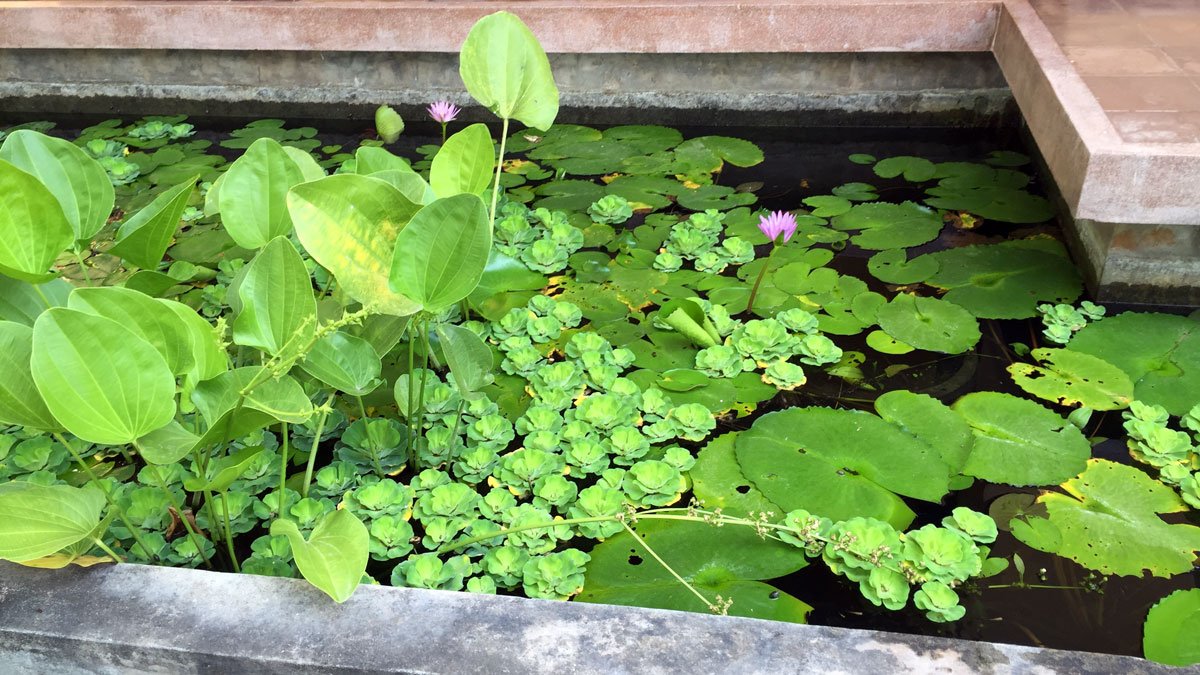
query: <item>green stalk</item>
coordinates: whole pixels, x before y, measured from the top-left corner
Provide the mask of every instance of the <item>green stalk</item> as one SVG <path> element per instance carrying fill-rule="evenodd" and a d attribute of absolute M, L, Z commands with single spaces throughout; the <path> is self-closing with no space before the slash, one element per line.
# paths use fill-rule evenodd
<path fill-rule="evenodd" d="M 123 510 L 87 464 L 70 443 L 65 439 L 60 432 L 52 432 L 52 436 L 67 449 L 70 455 L 82 469 L 88 477 L 90 482 L 96 486 L 103 494 L 109 507 L 128 529 L 136 543 L 142 547 L 148 557 L 157 560 L 157 556 L 142 540 L 138 530 L 128 519 Z"/>
<path fill-rule="evenodd" d="M 173 495 L 170 491 L 161 481 L 158 485 L 166 497 L 170 505 L 178 515 L 185 528 L 187 535 L 208 568 L 213 569 L 211 561 L 205 554 L 197 533 L 196 533 L 180 504 L 175 500 Z"/>
<path fill-rule="evenodd" d="M 288 423 L 281 423 L 282 441 L 282 457 L 280 469 L 279 496 L 279 518 L 286 519 L 284 512 L 283 514 L 285 504 L 286 474 L 288 464 L 289 446 Z"/>
<path fill-rule="evenodd" d="M 502 121 L 502 130 L 493 189 L 489 214 L 490 218 L 489 225 L 495 222 L 497 204 L 500 187 L 499 185 L 505 151 L 506 143 L 509 127 L 509 120 L 505 117 Z"/>
<path fill-rule="evenodd" d="M 363 396 L 357 395 L 355 396 L 359 409 L 361 418 L 365 420 L 368 416 L 362 397 Z"/>
<path fill-rule="evenodd" d="M 756 297 L 761 283 L 770 264 L 777 246 L 772 241 L 772 248 L 758 275 L 750 293 L 746 310 L 747 312 L 751 312 Z"/>
<path fill-rule="evenodd" d="M 641 536 L 636 533 L 623 519 L 621 523 L 624 528 L 661 566 L 694 595 L 707 607 L 714 613 L 721 613 L 720 609 L 715 603 L 711 602 L 690 583 L 681 576 L 656 553 Z"/>
<path fill-rule="evenodd" d="M 316 454 L 328 415 L 336 394 L 331 393 L 325 403 L 321 408 L 320 416 L 316 427 L 312 445 L 310 451 L 306 468 L 305 477 L 301 492 L 301 498 L 307 497 L 312 478 L 315 462 Z"/>
<path fill-rule="evenodd" d="M 87 266 L 85 263 L 80 251 L 76 248 L 73 252 L 76 259 L 81 269 L 83 275 L 89 286 L 94 286 L 95 284 L 93 279 L 90 274 Z"/>
<path fill-rule="evenodd" d="M 220 494 L 223 514 L 225 542 L 226 540 L 227 550 L 235 572 L 240 573 L 240 566 L 235 554 L 233 544 L 226 492 L 222 491 Z M 281 505 L 284 501 L 282 492 L 280 497 Z M 280 510 L 282 511 L 282 505 Z"/>
<path fill-rule="evenodd" d="M 423 365 L 417 398 L 416 414 L 414 416 L 416 423 L 416 429 L 417 435 L 412 437 L 418 444 L 423 436 L 424 412 L 424 406 L 425 392 L 429 368 L 430 353 L 431 349 L 428 334 L 428 319 L 423 319 L 421 332 L 424 354 Z"/>
<path fill-rule="evenodd" d="M 120 563 L 126 562 L 125 560 L 108 546 L 98 537 L 93 537 L 92 540 L 97 546 L 115 560 Z"/>
<path fill-rule="evenodd" d="M 415 386 L 414 354 L 416 338 L 416 329 L 415 327 L 416 321 L 411 321 L 408 326 L 409 337 L 408 350 L 408 394 L 406 402 L 409 432 L 410 439 L 415 439 L 416 435 L 416 429 L 413 421 L 414 417 L 414 405 L 416 393 Z"/>

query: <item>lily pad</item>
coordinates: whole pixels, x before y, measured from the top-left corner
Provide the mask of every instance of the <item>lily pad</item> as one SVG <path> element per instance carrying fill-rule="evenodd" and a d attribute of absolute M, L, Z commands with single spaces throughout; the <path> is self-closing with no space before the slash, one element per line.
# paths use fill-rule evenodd
<path fill-rule="evenodd" d="M 1068 345 L 1071 350 L 1103 359 L 1124 371 L 1134 383 L 1134 397 L 1145 403 L 1164 406 L 1172 415 L 1183 415 L 1200 400 L 1200 322 L 1187 317 L 1156 313 L 1125 313 L 1090 324 L 1078 332 Z"/>
<path fill-rule="evenodd" d="M 769 500 L 746 478 L 737 462 L 735 451 L 738 432 L 724 434 L 713 439 L 698 453 L 696 463 L 689 472 L 695 497 L 707 509 L 720 509 L 728 515 L 745 516 L 754 513 L 770 512 L 779 515 L 783 513 L 781 508 Z"/>
<path fill-rule="evenodd" d="M 1200 663 L 1200 643 L 1194 638 L 1200 631 L 1200 589 L 1193 588 L 1177 590 L 1161 600 L 1150 609 L 1144 627 L 1143 651 L 1147 659 L 1176 666 L 1185 666 Z"/>
<path fill-rule="evenodd" d="M 765 497 L 786 510 L 802 509 L 837 520 L 861 516 L 880 518 L 901 529 L 910 523 L 914 514 L 897 495 L 937 502 L 947 491 L 950 471 L 935 449 L 874 415 L 860 411 L 813 407 L 787 409 L 764 415 L 737 439 L 736 454 L 743 473 Z"/>
<path fill-rule="evenodd" d="M 1134 385 L 1124 371 L 1102 359 L 1078 351 L 1042 348 L 1033 350 L 1032 355 L 1040 364 L 1015 363 L 1007 367 L 1015 383 L 1025 391 L 1050 402 L 1067 406 L 1078 406 L 1099 410 L 1115 410 L 1128 407 L 1134 396 Z"/>
<path fill-rule="evenodd" d="M 728 613 L 739 616 L 804 623 L 810 606 L 760 581 L 782 577 L 806 566 L 807 562 L 800 548 L 778 541 L 759 537 L 752 528 L 732 526 L 716 527 L 703 523 L 641 519 L 633 526 L 638 535 L 678 574 L 690 583 L 712 603 L 718 595 L 732 602 Z M 577 597 L 578 601 L 680 610 L 707 613 L 710 609 L 660 565 L 627 530 L 602 543 L 592 550 L 582 593 Z"/>
<path fill-rule="evenodd" d="M 958 354 L 971 349 L 979 340 L 981 336 L 978 323 L 970 312 L 951 302 L 908 294 L 899 294 L 885 306 L 879 308 L 876 315 L 880 328 L 893 338 L 915 348 L 949 354 Z"/>
<path fill-rule="evenodd" d="M 884 178 L 892 178 L 903 175 L 904 179 L 913 182 L 923 182 L 935 177 L 935 165 L 927 159 L 911 156 L 898 156 L 881 160 L 875 164 L 874 169 L 875 174 Z"/>
<path fill-rule="evenodd" d="M 734 188 L 717 185 L 704 185 L 694 189 L 685 189 L 679 193 L 677 199 L 680 206 L 695 211 L 702 211 L 710 209 L 725 210 L 757 203 L 757 198 L 754 194 L 745 192 L 737 192 Z"/>
<path fill-rule="evenodd" d="M 1062 250 L 1062 255 L 1049 251 L 1061 251 L 1061 246 L 1043 247 L 1031 242 L 1014 241 L 988 245 L 967 246 L 928 254 L 913 260 L 913 265 L 927 258 L 935 260 L 940 268 L 925 283 L 948 291 L 943 298 L 965 308 L 979 318 L 1018 319 L 1036 316 L 1036 306 L 1040 303 L 1070 303 L 1082 293 L 1082 281 L 1076 268 Z"/>
<path fill-rule="evenodd" d="M 934 210 L 909 202 L 899 203 L 858 203 L 845 213 L 833 219 L 832 226 L 838 230 L 862 230 L 850 238 L 853 243 L 864 249 L 875 250 L 906 248 L 927 243 L 937 238 L 943 226 L 941 218 Z"/>
<path fill-rule="evenodd" d="M 886 392 L 875 400 L 875 408 L 881 418 L 933 447 L 952 472 L 956 473 L 960 471 L 970 455 L 974 444 L 974 437 L 971 427 L 953 410 L 933 397 L 904 390 Z"/>
<path fill-rule="evenodd" d="M 871 274 L 884 283 L 901 285 L 920 283 L 937 273 L 939 266 L 936 259 L 929 256 L 922 256 L 909 260 L 906 253 L 903 249 L 888 249 L 875 254 L 868 261 L 868 270 Z"/>
<path fill-rule="evenodd" d="M 1192 571 L 1197 552 L 1200 548 L 1200 528 L 1189 524 L 1167 524 L 1157 515 L 1184 511 L 1189 508 L 1172 489 L 1134 467 L 1103 460 L 1089 460 L 1085 472 L 1061 485 L 1066 494 L 1056 492 L 1043 494 L 1038 501 L 1047 507 L 1047 519 L 1029 518 L 1030 523 L 1041 521 L 1050 524 L 1061 535 L 1056 545 L 1045 545 L 1054 538 L 1030 536 L 1025 528 L 1014 525 L 1013 534 L 1036 548 L 1072 559 L 1087 568 L 1106 574 L 1140 576 L 1147 570 L 1154 576 L 1167 577 Z"/>
<path fill-rule="evenodd" d="M 960 398 L 952 407 L 972 429 L 975 436 L 974 447 L 962 470 L 965 474 L 993 482 L 1019 486 L 1048 485 L 1056 484 L 1082 472 L 1091 453 L 1091 446 L 1078 428 L 1054 412 L 1034 402 L 997 392 L 975 392 Z"/>
<path fill-rule="evenodd" d="M 803 203 L 812 208 L 812 215 L 823 218 L 827 218 L 841 215 L 849 211 L 852 207 L 852 202 L 844 197 L 834 196 L 814 196 L 803 199 Z"/>
<path fill-rule="evenodd" d="M 578 180 L 559 180 L 545 183 L 537 187 L 534 192 L 538 196 L 533 206 L 546 208 L 551 210 L 584 211 L 594 202 L 605 196 L 605 192 L 603 188 L 590 181 Z"/>
<path fill-rule="evenodd" d="M 677 130 L 669 127 L 654 125 L 627 125 L 614 127 L 604 130 L 602 136 L 604 140 L 621 142 L 635 147 L 639 153 L 650 154 L 667 150 L 676 146 L 683 141 L 683 135 Z"/>

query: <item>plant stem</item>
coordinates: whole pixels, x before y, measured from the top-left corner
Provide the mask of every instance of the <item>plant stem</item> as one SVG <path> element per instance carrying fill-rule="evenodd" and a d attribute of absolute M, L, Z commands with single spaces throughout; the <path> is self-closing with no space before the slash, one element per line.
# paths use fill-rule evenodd
<path fill-rule="evenodd" d="M 127 562 L 121 556 L 103 542 L 101 538 L 97 537 L 93 537 L 92 540 L 98 547 L 119 563 Z"/>
<path fill-rule="evenodd" d="M 80 267 L 82 273 L 89 286 L 94 286 L 95 284 L 93 279 L 90 274 L 87 266 L 85 263 L 80 251 L 76 248 L 73 252 L 76 259 Z"/>
<path fill-rule="evenodd" d="M 624 528 L 661 566 L 694 595 L 707 607 L 714 613 L 720 613 L 720 608 L 706 598 L 689 582 L 676 572 L 650 547 L 644 539 L 639 535 L 622 519 L 621 523 Z"/>
<path fill-rule="evenodd" d="M 489 226 L 495 222 L 496 210 L 500 188 L 499 184 L 501 175 L 509 126 L 509 120 L 505 117 L 502 121 L 502 130 L 496 169 L 496 171 L 489 214 Z"/>
<path fill-rule="evenodd" d="M 233 545 L 227 498 L 227 492 L 223 491 L 220 494 L 223 515 L 225 540 L 229 557 L 235 571 L 240 573 L 240 566 L 235 553 Z M 282 505 L 285 501 L 283 493 L 280 493 L 280 500 Z M 284 508 L 280 506 L 280 512 Z"/>
<path fill-rule="evenodd" d="M 60 432 L 52 432 L 52 436 L 62 445 L 66 448 L 71 456 L 82 469 L 88 477 L 90 482 L 96 486 L 103 494 L 109 506 L 129 531 L 135 541 L 152 560 L 157 560 L 157 556 L 142 540 L 138 529 L 130 522 L 122 509 L 92 470 L 69 442 L 64 438 Z"/>
<path fill-rule="evenodd" d="M 417 404 L 415 417 L 417 435 L 412 437 L 419 445 L 423 433 L 424 415 L 424 404 L 427 379 L 429 371 L 429 365 L 431 347 L 428 335 L 428 318 L 422 320 L 422 326 L 421 330 L 424 353 L 424 360 L 419 387 L 417 394 Z"/>
<path fill-rule="evenodd" d="M 416 429 L 413 421 L 414 419 L 415 398 L 416 394 L 415 385 L 414 354 L 416 339 L 416 321 L 411 321 L 408 326 L 409 337 L 408 344 L 408 380 L 407 385 L 408 393 L 406 401 L 406 412 L 410 439 L 415 439 L 416 435 Z"/>
<path fill-rule="evenodd" d="M 360 413 L 361 419 L 366 419 L 368 416 L 362 397 L 360 395 L 356 395 L 355 397 L 357 401 Z"/>
<path fill-rule="evenodd" d="M 301 492 L 301 498 L 307 497 L 312 478 L 315 462 L 316 454 L 331 406 L 334 400 L 336 394 L 331 393 L 325 403 L 321 408 L 320 416 L 316 428 L 306 467 L 305 477 Z M 281 500 L 284 493 L 281 492 Z"/>
<path fill-rule="evenodd" d="M 774 242 L 772 242 L 772 247 L 757 277 L 750 294 L 748 300 L 746 311 L 751 312 L 755 300 L 762 281 L 769 266 L 776 249 Z"/>
<path fill-rule="evenodd" d="M 281 423 L 282 441 L 282 456 L 280 468 L 279 493 L 279 509 L 278 518 L 285 518 L 284 513 L 286 482 L 286 474 L 289 458 L 289 444 L 288 423 Z"/>
<path fill-rule="evenodd" d="M 206 555 L 197 534 L 183 510 L 170 491 L 161 481 L 158 485 L 166 497 L 170 506 L 174 509 L 183 525 L 191 542 L 196 548 L 198 553 L 208 568 L 213 569 L 211 561 Z"/>

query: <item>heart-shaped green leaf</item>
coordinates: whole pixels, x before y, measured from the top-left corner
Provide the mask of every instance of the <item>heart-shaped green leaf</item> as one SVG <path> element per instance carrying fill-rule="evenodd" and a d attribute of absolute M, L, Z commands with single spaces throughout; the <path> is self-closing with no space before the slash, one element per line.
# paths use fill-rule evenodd
<path fill-rule="evenodd" d="M 365 396 L 383 383 L 379 378 L 382 367 L 380 357 L 368 341 L 340 331 L 335 331 L 324 336 L 316 342 L 300 364 L 303 370 L 333 388 L 354 396 Z"/>
<path fill-rule="evenodd" d="M 447 197 L 463 193 L 480 195 L 488 186 L 495 166 L 495 153 L 490 133 L 485 124 L 473 124 L 449 137 L 432 161 L 429 183 L 438 197 Z"/>
<path fill-rule="evenodd" d="M 259 249 L 276 237 L 289 234 L 292 229 L 292 222 L 286 200 L 289 188 L 305 181 L 304 173 L 279 142 L 269 138 L 260 138 L 252 143 L 245 153 L 230 166 L 221 185 L 218 200 L 222 221 L 226 229 L 237 244 L 248 249 Z"/>
<path fill-rule="evenodd" d="M 0 148 L 0 158 L 33 175 L 55 196 L 72 228 L 75 241 L 89 240 L 106 225 L 115 203 L 114 189 L 103 167 L 74 143 L 30 130 L 18 130 L 8 134 Z"/>
<path fill-rule="evenodd" d="M 370 309 L 397 316 L 407 316 L 421 309 L 413 300 L 390 290 L 388 280 L 397 236 L 419 207 L 386 182 L 363 176 L 343 174 L 296 186 L 288 195 L 288 204 L 298 237 L 308 253 L 335 276 L 340 287 L 351 297 Z"/>
<path fill-rule="evenodd" d="M 482 389 L 493 382 L 494 356 L 491 349 L 472 330 L 451 324 L 438 324 L 436 331 L 454 381 L 461 395 L 467 399 L 478 398 Z"/>
<path fill-rule="evenodd" d="M 32 283 L 41 283 L 52 277 L 48 272 L 55 260 L 74 240 L 74 231 L 55 195 L 34 176 L 0 159 L 0 200 L 0 273 Z"/>
<path fill-rule="evenodd" d="M 33 378 L 50 412 L 72 434 L 89 442 L 111 445 L 127 444 L 171 421 L 175 413 L 175 381 L 167 362 L 155 347 L 114 320 L 66 308 L 53 308 L 42 314 L 33 327 L 32 368 Z"/>
<path fill-rule="evenodd" d="M 468 91 L 474 99 L 502 119 L 516 119 L 528 126 L 543 130 L 550 129 L 558 113 L 559 97 L 546 54 L 529 28 L 516 15 L 501 11 L 484 17 L 475 23 L 462 46 L 460 53 L 460 75 Z"/>
<path fill-rule="evenodd" d="M 305 579 L 339 603 L 343 602 L 350 598 L 361 580 L 368 562 L 370 537 L 366 526 L 349 510 L 342 509 L 329 512 L 316 524 L 307 542 L 294 522 L 286 520 L 275 520 L 271 526 L 271 535 L 284 535 L 288 538 L 297 567 Z"/>
<path fill-rule="evenodd" d="M 7 321 L 0 321 L 0 371 L 4 374 L 0 381 L 0 423 L 24 426 L 42 430 L 59 430 L 61 426 L 50 412 L 37 389 L 32 375 L 31 364 L 33 330 L 29 326 Z"/>
<path fill-rule="evenodd" d="M 235 343 L 260 349 L 271 355 L 293 354 L 308 344 L 316 329 L 316 306 L 311 279 L 303 260 L 289 239 L 281 236 L 274 239 L 259 252 L 248 266 L 237 291 L 243 307 L 233 323 L 233 337 Z"/>
<path fill-rule="evenodd" d="M 461 194 L 436 200 L 416 213 L 408 224 L 397 236 L 389 280 L 390 287 L 395 292 L 411 299 L 427 312 L 437 313 L 468 296 L 478 285 L 488 260 L 492 242 L 492 234 L 485 205 L 478 195 Z"/>
<path fill-rule="evenodd" d="M 54 553 L 91 535 L 99 524 L 105 500 L 103 494 L 93 488 L 79 488 L 62 485 L 45 486 L 15 482 L 0 486 L 0 559 L 20 562 L 36 559 Z"/>
<path fill-rule="evenodd" d="M 182 216 L 198 176 L 193 177 L 160 193 L 153 201 L 122 223 L 118 229 L 114 246 L 107 252 L 118 256 L 140 267 L 151 270 L 157 267 L 177 230 Z"/>
<path fill-rule="evenodd" d="M 1014 383 L 1030 394 L 1059 405 L 1070 406 L 1079 406 L 1096 410 L 1115 410 L 1128 407 L 1134 396 L 1134 386 L 1128 375 L 1119 368 L 1095 356 L 1067 349 L 1042 349 L 1033 350 L 1032 356 L 1040 364 L 1016 363 L 1007 366 Z"/>

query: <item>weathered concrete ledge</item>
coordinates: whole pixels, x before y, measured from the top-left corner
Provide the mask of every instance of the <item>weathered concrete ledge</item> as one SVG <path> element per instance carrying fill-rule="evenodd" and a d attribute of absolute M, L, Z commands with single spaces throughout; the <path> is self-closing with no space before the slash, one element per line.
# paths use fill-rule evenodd
<path fill-rule="evenodd" d="M 799 625 L 668 611 L 395 588 L 362 586 L 345 605 L 336 605 L 304 581 L 130 565 L 50 571 L 0 563 L 0 671 L 10 675 L 54 673 L 217 672 L 296 673 L 375 672 L 438 673 L 848 673 L 1113 673 L 1145 675 L 1185 672 L 1133 658 L 837 628 Z"/>

